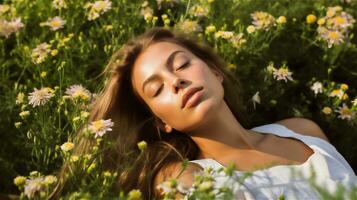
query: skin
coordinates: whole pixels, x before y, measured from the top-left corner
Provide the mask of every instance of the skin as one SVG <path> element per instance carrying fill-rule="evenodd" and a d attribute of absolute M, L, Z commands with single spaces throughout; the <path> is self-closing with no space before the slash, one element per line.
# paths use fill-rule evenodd
<path fill-rule="evenodd" d="M 197 144 L 202 151 L 199 158 L 211 158 L 216 160 L 225 166 L 232 162 L 236 165 L 236 168 L 242 171 L 251 171 L 262 165 L 272 162 L 282 164 L 300 164 L 305 161 L 314 151 L 298 140 L 279 137 L 272 134 L 265 134 L 246 129 L 238 122 L 224 100 L 223 77 L 220 73 L 211 68 L 202 60 L 183 47 L 173 43 L 165 42 L 159 42 L 149 46 L 145 51 L 140 54 L 133 66 L 132 83 L 135 90 L 146 103 L 155 115 L 161 119 L 161 128 L 169 134 L 172 129 L 176 129 L 189 135 Z M 182 95 L 190 88 L 199 86 L 203 86 L 203 95 L 198 105 L 190 108 L 181 108 Z M 175 51 L 181 51 L 175 54 L 172 65 L 167 67 L 165 64 L 168 57 Z M 146 84 L 143 91 L 143 84 L 152 74 L 156 74 L 158 78 Z M 188 62 L 188 65 L 182 66 Z"/>

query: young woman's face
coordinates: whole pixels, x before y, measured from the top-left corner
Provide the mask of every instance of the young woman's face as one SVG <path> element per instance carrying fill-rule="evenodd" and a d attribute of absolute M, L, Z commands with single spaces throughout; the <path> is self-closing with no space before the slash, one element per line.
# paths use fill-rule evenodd
<path fill-rule="evenodd" d="M 217 71 L 210 68 L 204 61 L 200 59 L 188 50 L 181 46 L 170 42 L 159 42 L 151 45 L 143 52 L 139 56 L 133 65 L 132 82 L 134 89 L 142 98 L 150 108 L 154 114 L 158 117 L 167 125 L 177 130 L 187 133 L 194 130 L 204 123 L 210 115 L 214 115 L 217 109 L 223 101 L 224 92 L 222 84 L 224 78 Z M 194 92 L 188 99 L 187 97 L 188 92 Z"/>

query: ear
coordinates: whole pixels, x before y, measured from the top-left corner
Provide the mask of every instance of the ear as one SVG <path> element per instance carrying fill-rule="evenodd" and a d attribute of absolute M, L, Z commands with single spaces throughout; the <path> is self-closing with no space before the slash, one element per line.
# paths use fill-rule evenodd
<path fill-rule="evenodd" d="M 160 130 L 162 130 L 166 132 L 166 133 L 170 133 L 172 131 L 172 127 L 164 122 L 160 119 L 156 119 L 156 124 Z"/>

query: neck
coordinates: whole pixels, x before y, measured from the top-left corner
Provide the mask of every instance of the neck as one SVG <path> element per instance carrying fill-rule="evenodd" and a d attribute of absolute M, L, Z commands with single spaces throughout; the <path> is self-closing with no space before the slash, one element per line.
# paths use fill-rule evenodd
<path fill-rule="evenodd" d="M 218 158 L 233 152 L 234 151 L 256 149 L 256 146 L 260 138 L 255 134 L 251 131 L 246 129 L 238 122 L 226 103 L 224 100 L 220 108 L 216 110 L 220 111 L 208 116 L 212 116 L 206 120 L 201 126 L 193 131 L 188 133 L 191 137 L 197 144 L 201 151 L 200 158 Z"/>

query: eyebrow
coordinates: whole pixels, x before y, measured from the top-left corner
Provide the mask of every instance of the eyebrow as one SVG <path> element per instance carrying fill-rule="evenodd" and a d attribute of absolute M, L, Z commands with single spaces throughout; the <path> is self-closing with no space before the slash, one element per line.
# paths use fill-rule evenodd
<path fill-rule="evenodd" d="M 172 63 L 174 59 L 177 54 L 178 53 L 183 52 L 185 51 L 180 50 L 176 50 L 178 51 L 175 51 L 169 55 L 166 61 L 165 66 L 168 68 L 172 67 Z M 158 75 L 156 74 L 154 74 L 152 75 L 144 81 L 142 86 L 142 90 L 144 93 L 145 86 L 150 82 L 158 78 Z"/>

